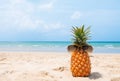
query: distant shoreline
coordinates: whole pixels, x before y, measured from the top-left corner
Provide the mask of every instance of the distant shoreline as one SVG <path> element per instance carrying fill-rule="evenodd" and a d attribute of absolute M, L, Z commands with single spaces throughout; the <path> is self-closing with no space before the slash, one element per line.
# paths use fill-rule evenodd
<path fill-rule="evenodd" d="M 67 52 L 67 46 L 73 43 L 69 41 L 0 41 L 0 51 L 9 51 L 7 52 L 12 51 L 18 51 L 18 52 L 22 51 L 33 52 L 31 51 L 36 52 L 43 52 L 45 51 L 52 52 L 56 51 L 54 52 Z M 101 41 L 103 42 L 99 41 L 92 41 L 88 42 L 88 43 L 93 46 L 94 50 L 93 53 L 120 53 L 120 42 L 113 41 L 109 42 L 111 41 L 106 42 L 108 41 Z"/>

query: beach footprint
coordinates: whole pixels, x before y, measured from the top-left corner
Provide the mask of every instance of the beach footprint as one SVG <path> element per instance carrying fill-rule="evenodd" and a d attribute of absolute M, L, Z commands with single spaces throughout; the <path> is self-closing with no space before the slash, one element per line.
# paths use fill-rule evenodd
<path fill-rule="evenodd" d="M 0 61 L 3 61 L 7 59 L 8 58 L 0 58 Z"/>
<path fill-rule="evenodd" d="M 48 72 L 44 71 L 40 71 L 37 75 L 37 76 L 46 77 L 54 78 L 54 76 L 53 76 Z"/>
<path fill-rule="evenodd" d="M 17 81 L 56 81 L 56 78 L 48 72 L 44 71 L 40 71 L 38 72 L 32 73 L 30 72 L 22 73 L 14 80 Z"/>
<path fill-rule="evenodd" d="M 58 71 L 63 72 L 65 70 L 67 70 L 67 67 L 61 66 L 63 67 L 58 67 L 53 69 L 54 71 Z"/>

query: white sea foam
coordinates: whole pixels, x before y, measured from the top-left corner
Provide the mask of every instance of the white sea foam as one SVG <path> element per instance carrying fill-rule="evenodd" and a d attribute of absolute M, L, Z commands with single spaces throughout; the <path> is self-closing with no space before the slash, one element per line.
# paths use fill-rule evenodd
<path fill-rule="evenodd" d="M 71 44 L 72 43 L 66 42 L 3 42 L 5 43 L 0 42 L 0 51 L 66 51 L 67 50 L 67 46 Z M 93 45 L 94 51 L 95 52 L 106 52 L 104 53 L 108 52 L 112 52 L 110 53 L 114 52 L 118 52 L 116 53 L 120 52 L 120 43 L 106 43 L 102 42 L 104 43 L 100 42 L 102 43 L 91 43 L 92 47 Z"/>
<path fill-rule="evenodd" d="M 31 46 L 37 47 L 41 46 L 39 45 L 33 45 Z"/>
<path fill-rule="evenodd" d="M 116 48 L 112 45 L 106 45 L 103 47 L 112 48 Z"/>
<path fill-rule="evenodd" d="M 23 47 L 23 45 L 18 45 L 18 47 Z"/>

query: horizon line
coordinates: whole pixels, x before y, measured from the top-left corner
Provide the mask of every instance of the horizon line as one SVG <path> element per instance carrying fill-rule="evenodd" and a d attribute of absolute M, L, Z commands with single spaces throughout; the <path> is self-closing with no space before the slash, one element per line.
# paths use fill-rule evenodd
<path fill-rule="evenodd" d="M 66 41 L 60 40 L 56 40 L 58 41 L 54 40 L 56 41 L 52 40 L 47 40 L 43 41 L 44 40 L 40 41 L 0 41 L 1 42 L 73 42 L 71 41 L 67 41 L 65 40 Z M 96 42 L 94 43 L 101 43 L 99 42 L 108 43 L 120 42 L 120 41 L 87 41 L 91 43 L 92 43 Z"/>

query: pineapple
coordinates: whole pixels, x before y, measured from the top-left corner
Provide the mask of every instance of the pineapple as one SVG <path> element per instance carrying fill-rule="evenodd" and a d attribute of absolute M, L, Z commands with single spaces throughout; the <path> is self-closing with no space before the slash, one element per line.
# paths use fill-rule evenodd
<path fill-rule="evenodd" d="M 72 28 L 73 38 L 73 45 L 69 45 L 68 47 L 68 51 L 72 52 L 71 61 L 71 71 L 73 76 L 76 77 L 86 77 L 90 75 L 91 71 L 91 67 L 90 58 L 88 54 L 88 52 L 92 52 L 93 48 L 92 46 L 87 43 L 87 40 L 91 37 L 89 36 L 90 32 L 90 27 L 89 27 L 85 29 L 84 30 L 84 25 L 80 26 L 82 27 L 74 27 Z"/>

